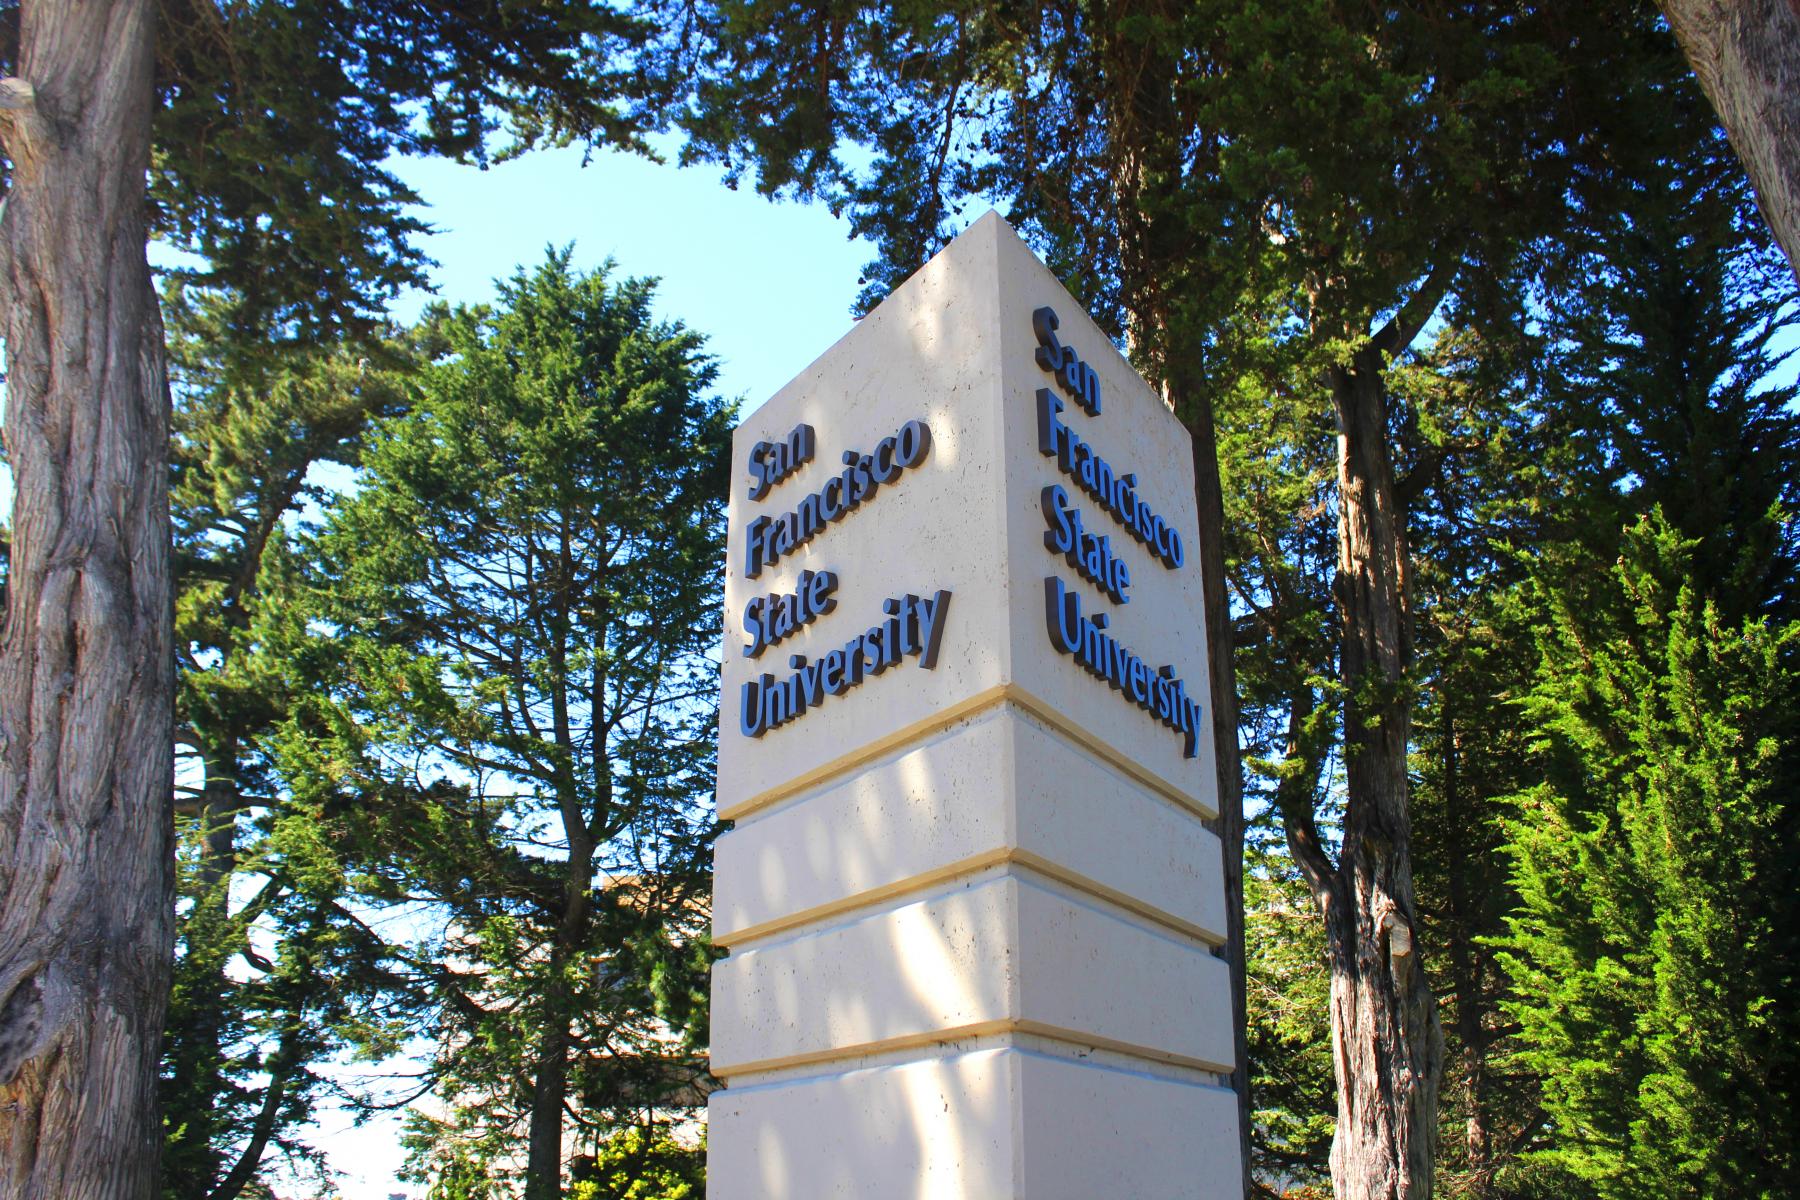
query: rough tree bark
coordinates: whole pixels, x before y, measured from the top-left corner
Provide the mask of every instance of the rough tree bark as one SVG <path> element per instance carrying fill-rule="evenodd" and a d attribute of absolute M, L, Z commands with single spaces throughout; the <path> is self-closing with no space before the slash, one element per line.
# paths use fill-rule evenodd
<path fill-rule="evenodd" d="M 1407 761 L 1411 709 L 1405 685 L 1411 642 L 1406 538 L 1389 456 L 1383 351 L 1378 343 L 1359 350 L 1350 364 L 1331 368 L 1331 393 L 1339 427 L 1339 562 L 1334 588 L 1339 627 L 1347 802 L 1339 862 L 1328 878 L 1314 880 L 1324 910 L 1332 981 L 1330 1006 L 1339 1103 L 1331 1160 L 1335 1194 L 1342 1200 L 1426 1200 L 1432 1193 L 1438 1089 L 1444 1061 L 1435 1002 L 1419 962 L 1415 944 L 1416 910 L 1410 868 L 1410 823 Z"/>
<path fill-rule="evenodd" d="M 1661 8 L 1754 186 L 1761 212 L 1800 280 L 1800 0 L 1659 0 Z"/>
<path fill-rule="evenodd" d="M 1417 954 L 1407 762 L 1411 714 L 1406 675 L 1411 655 L 1408 551 L 1404 515 L 1397 493 L 1387 432 L 1386 357 L 1410 344 L 1446 289 L 1454 265 L 1438 269 L 1415 298 L 1348 360 L 1329 369 L 1330 392 L 1338 424 L 1339 562 L 1333 589 L 1340 642 L 1346 793 L 1342 847 L 1334 864 L 1321 836 L 1311 796 L 1278 794 L 1289 845 L 1324 915 L 1331 980 L 1330 1003 L 1338 1109 L 1331 1160 L 1334 1194 L 1341 1200 L 1427 1200 L 1432 1195 L 1438 1095 L 1445 1055 L 1436 1006 Z"/>
<path fill-rule="evenodd" d="M 0 654 L 0 1197 L 45 1200 L 141 1200 L 156 1193 L 160 1136 L 154 1093 L 172 939 L 172 691 L 170 539 L 166 483 L 168 408 L 160 325 L 145 254 L 145 190 L 153 96 L 154 6 L 152 0 L 44 1 L 23 6 L 18 78 L 0 82 L 0 138 L 13 169 L 0 230 L 7 363 L 5 437 L 15 484 L 12 560 Z"/>

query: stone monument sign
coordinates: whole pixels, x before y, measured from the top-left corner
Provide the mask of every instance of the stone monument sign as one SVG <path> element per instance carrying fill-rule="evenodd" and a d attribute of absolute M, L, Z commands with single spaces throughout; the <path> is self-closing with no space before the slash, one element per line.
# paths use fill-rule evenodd
<path fill-rule="evenodd" d="M 928 263 L 808 369 L 744 421 L 734 443 L 718 791 L 719 815 L 734 824 L 717 845 L 712 1029 L 712 1070 L 727 1086 L 710 1100 L 709 1195 L 713 1200 L 1001 1200 L 1147 1200 L 1238 1195 L 1240 1184 L 1228 989 L 1220 843 L 1203 823 L 1217 815 L 1189 435 L 1049 272 L 999 217 L 990 213 Z"/>

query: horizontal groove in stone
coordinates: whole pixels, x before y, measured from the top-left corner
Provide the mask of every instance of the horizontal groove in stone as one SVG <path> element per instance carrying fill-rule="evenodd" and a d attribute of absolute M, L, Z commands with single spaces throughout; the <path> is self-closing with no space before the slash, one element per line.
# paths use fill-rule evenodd
<path fill-rule="evenodd" d="M 1116 1062 L 1089 1061 L 1078 1052 L 1090 1048 L 1142 1065 L 1150 1073 L 1174 1081 L 1217 1087 L 1230 1072 L 1230 1067 L 1028 1020 L 1009 1018 L 776 1058 L 736 1063 L 712 1063 L 710 1072 L 731 1087 L 763 1086 L 888 1065 L 862 1061 L 917 1050 L 942 1051 L 912 1056 L 902 1061 L 971 1053 L 987 1047 L 960 1044 L 993 1039 L 1005 1047 L 1041 1052 L 1053 1046 L 1068 1051 L 1056 1056 L 1104 1069 L 1120 1069 Z M 1185 1078 L 1171 1078 L 1169 1071 L 1185 1072 Z M 1020 1038 L 1031 1039 L 1033 1044 L 1021 1044 Z M 837 1071 L 819 1069 L 837 1067 Z"/>
<path fill-rule="evenodd" d="M 1210 950 L 1224 944 L 1225 936 L 1175 916 L 1025 850 L 998 848 L 929 871 L 775 919 L 734 930 L 714 930 L 714 944 L 729 950 L 752 949 L 759 943 L 847 925 L 873 914 L 889 901 L 912 902 L 944 884 L 996 866 L 1008 866 L 1053 882 L 1076 892 L 1113 918 L 1148 929 L 1152 933 Z"/>

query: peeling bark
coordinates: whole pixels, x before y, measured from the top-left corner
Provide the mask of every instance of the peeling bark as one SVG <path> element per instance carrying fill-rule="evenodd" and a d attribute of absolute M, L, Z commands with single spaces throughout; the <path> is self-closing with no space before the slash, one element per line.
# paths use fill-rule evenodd
<path fill-rule="evenodd" d="M 1331 1164 L 1335 1194 L 1342 1200 L 1426 1200 L 1432 1193 L 1438 1089 L 1443 1067 L 1443 1043 L 1434 1001 L 1415 947 L 1416 908 L 1411 877 L 1408 750 L 1411 708 L 1405 680 L 1411 654 L 1407 540 L 1387 448 L 1383 339 L 1379 337 L 1348 364 L 1331 369 L 1331 391 L 1339 426 L 1339 564 L 1334 586 L 1341 638 L 1340 676 L 1346 689 L 1344 739 L 1348 798 L 1341 855 L 1335 871 L 1313 882 L 1325 913 L 1332 982 L 1330 1007 L 1339 1101 Z M 1395 328 L 1392 345 L 1411 341 Z"/>
<path fill-rule="evenodd" d="M 153 96 L 154 5 L 148 0 L 26 5 L 22 13 L 19 78 L 0 83 L 0 140 L 14 168 L 0 231 L 8 376 L 4 433 L 15 483 L 12 563 L 0 657 L 0 1199 L 141 1200 L 156 1194 L 160 1139 L 154 1094 L 172 942 L 172 631 L 167 471 L 168 407 L 160 324 L 145 255 L 145 187 Z"/>
<path fill-rule="evenodd" d="M 1661 0 L 1660 6 L 1753 184 L 1760 209 L 1795 273 L 1800 280 L 1800 0 Z"/>

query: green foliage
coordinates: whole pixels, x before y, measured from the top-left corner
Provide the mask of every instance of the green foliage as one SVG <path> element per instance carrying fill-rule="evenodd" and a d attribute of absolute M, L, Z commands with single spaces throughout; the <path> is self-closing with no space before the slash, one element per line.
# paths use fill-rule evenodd
<path fill-rule="evenodd" d="M 1506 1011 L 1521 1025 L 1519 1061 L 1539 1074 L 1557 1139 L 1536 1157 L 1578 1177 L 1600 1197 L 1773 1197 L 1786 1194 L 1794 1175 L 1800 1023 L 1792 1004 L 1800 955 L 1800 880 L 1789 850 L 1800 823 L 1794 804 L 1800 766 L 1800 700 L 1796 628 L 1753 617 L 1730 625 L 1695 572 L 1695 541 L 1680 537 L 1660 512 L 1630 529 L 1608 585 L 1575 595 L 1540 583 L 1552 622 L 1544 632 L 1542 674 L 1526 708 L 1544 738 L 1550 774 L 1543 784 L 1520 794 L 1506 826 L 1519 905 L 1502 946 L 1515 989 Z"/>
<path fill-rule="evenodd" d="M 595 1154 L 582 1158 L 572 1172 L 573 1182 L 567 1193 L 569 1200 L 704 1200 L 706 1144 L 685 1145 L 660 1127 L 634 1127 L 619 1132 L 600 1143 Z"/>
<path fill-rule="evenodd" d="M 316 467 L 354 462 L 362 429 L 372 416 L 402 408 L 407 394 L 406 346 L 391 342 L 362 355 L 276 350 L 243 341 L 229 320 L 229 298 L 173 288 L 166 303 L 175 405 L 172 507 L 176 536 L 177 711 L 182 740 L 177 798 L 178 944 L 165 1037 L 161 1092 L 168 1133 L 162 1163 L 166 1196 L 254 1194 L 264 1165 L 281 1157 L 294 1167 L 320 1165 L 301 1135 L 319 1098 L 335 1090 L 318 1068 L 345 1047 L 378 1037 L 388 964 L 384 947 L 345 910 L 354 900 L 328 826 L 294 805 L 267 742 L 290 709 L 294 688 L 288 651 L 300 630 L 294 519 L 323 494 L 310 477 Z"/>
<path fill-rule="evenodd" d="M 697 334 L 651 317 L 651 283 L 574 273 L 566 251 L 502 284 L 499 307 L 435 313 L 436 363 L 423 375 L 417 404 L 376 431 L 357 492 L 338 503 L 314 546 L 318 632 L 309 654 L 321 686 L 313 704 L 290 723 L 282 749 L 296 789 L 326 808 L 353 803 L 366 902 L 425 912 L 434 930 L 410 955 L 435 1004 L 436 1055 L 431 1078 L 452 1114 L 434 1130 L 415 1130 L 416 1163 L 440 1183 L 472 1160 L 505 1177 L 504 1159 L 528 1148 L 558 1160 L 565 1105 L 580 1130 L 605 1132 L 647 1109 L 692 1104 L 704 1072 L 706 940 L 716 686 L 717 589 L 731 407 L 703 396 L 714 375 Z M 531 1195 L 553 1194 L 561 1182 L 534 1168 L 525 1178 Z"/>
<path fill-rule="evenodd" d="M 1266 842 L 1266 833 L 1249 848 L 1245 885 L 1249 1039 L 1252 1073 L 1254 1176 L 1269 1195 L 1303 1184 L 1321 1185 L 1329 1181 L 1327 1157 L 1334 1128 L 1334 1088 L 1329 1015 L 1330 975 L 1323 951 L 1323 920 L 1306 883 L 1288 859 Z"/>

